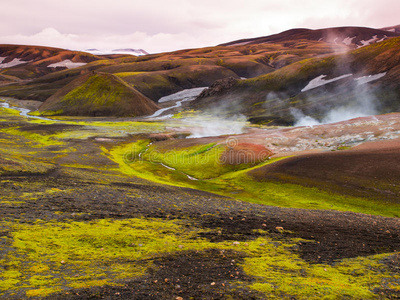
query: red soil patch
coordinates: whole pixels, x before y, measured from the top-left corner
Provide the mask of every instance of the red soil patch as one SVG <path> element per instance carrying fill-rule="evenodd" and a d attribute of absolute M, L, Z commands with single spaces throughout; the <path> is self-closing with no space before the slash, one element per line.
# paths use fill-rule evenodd
<path fill-rule="evenodd" d="M 231 144 L 229 139 L 227 142 L 227 148 L 221 156 L 220 160 L 225 164 L 233 165 L 246 164 L 254 165 L 266 160 L 274 153 L 263 145 L 248 143 Z M 237 140 L 232 140 L 233 143 Z"/>

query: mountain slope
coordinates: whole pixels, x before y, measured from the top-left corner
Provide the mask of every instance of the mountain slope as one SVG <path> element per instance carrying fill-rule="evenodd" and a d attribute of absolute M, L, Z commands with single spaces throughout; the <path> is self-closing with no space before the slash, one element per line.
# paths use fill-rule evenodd
<path fill-rule="evenodd" d="M 382 30 L 391 32 L 400 33 L 400 25 L 395 25 L 397 26 L 391 26 L 383 28 L 380 29 Z"/>
<path fill-rule="evenodd" d="M 156 103 L 161 97 L 187 89 L 214 85 L 211 89 L 205 91 L 201 98 L 193 103 L 193 108 L 201 110 L 221 108 L 229 114 L 242 113 L 251 118 L 268 117 L 281 118 L 284 124 L 293 124 L 292 107 L 321 120 L 325 112 L 318 107 L 319 102 L 323 103 L 326 111 L 337 105 L 356 100 L 361 90 L 357 88 L 358 78 L 384 73 L 384 77 L 373 80 L 363 86 L 361 93 L 383 96 L 377 112 L 386 112 L 398 109 L 395 99 L 398 95 L 397 47 L 398 33 L 362 27 L 342 27 L 317 30 L 295 29 L 267 37 L 237 41 L 214 47 L 181 50 L 137 57 L 131 55 L 99 56 L 86 53 L 46 47 L 6 45 L 0 47 L 0 65 L 7 66 L 0 70 L 0 96 L 53 102 L 53 98 L 63 93 L 65 87 L 81 77 L 94 72 L 113 75 Z M 301 91 L 311 82 L 325 83 L 306 91 Z M 343 78 L 339 76 L 353 73 L 353 77 Z M 113 90 L 114 81 L 107 81 Z M 359 47 L 370 43 L 375 43 L 371 46 Z M 223 81 L 229 80 L 228 88 Z M 88 113 L 93 114 L 90 110 L 84 110 Z M 64 114 L 71 110 L 63 110 Z"/>
<path fill-rule="evenodd" d="M 340 108 L 345 112 L 359 107 L 365 114 L 386 113 L 400 110 L 400 63 L 400 38 L 394 38 L 355 50 L 351 52 L 300 61 L 265 75 L 246 80 L 240 80 L 221 91 L 206 90 L 200 97 L 191 103 L 191 108 L 199 110 L 222 110 L 229 114 L 245 113 L 249 118 L 257 118 L 265 122 L 273 121 L 280 124 L 292 124 L 299 118 L 293 113 L 293 109 L 299 110 L 302 115 L 308 115 L 321 122 L 332 110 Z M 311 88 L 306 88 L 311 83 L 315 85 Z"/>
<path fill-rule="evenodd" d="M 160 108 L 155 103 L 114 75 L 102 73 L 91 73 L 80 77 L 61 89 L 42 104 L 39 109 L 44 114 L 82 115 L 91 116 L 140 116 L 152 114 Z"/>
<path fill-rule="evenodd" d="M 64 49 L 38 46 L 14 45 L 0 45 L 0 71 L 2 75 L 14 76 L 20 79 L 30 79 L 35 78 L 57 71 L 61 69 L 78 67 L 94 61 L 104 59 L 104 57 L 101 57 L 84 52 L 72 51 Z"/>
<path fill-rule="evenodd" d="M 280 44 L 263 44 L 248 46 L 223 47 L 223 46 L 181 50 L 169 53 L 163 53 L 138 57 L 129 56 L 104 59 L 95 61 L 73 69 L 51 70 L 50 74 L 33 74 L 33 79 L 21 83 L 17 82 L 6 87 L 0 88 L 0 96 L 7 96 L 22 99 L 30 99 L 44 101 L 51 96 L 58 90 L 76 78 L 88 72 L 95 71 L 118 75 L 155 102 L 161 97 L 186 89 L 212 85 L 213 81 L 231 77 L 237 78 L 241 77 L 250 78 L 269 73 L 290 64 L 304 59 L 348 49 L 346 45 L 331 45 L 325 42 L 311 41 L 305 43 L 300 41 L 287 46 Z M 19 77 L 15 74 L 17 79 L 26 79 L 25 73 L 31 74 L 28 65 L 21 65 L 19 71 L 24 75 Z M 8 69 L 16 73 L 15 68 Z"/>
<path fill-rule="evenodd" d="M 330 28 L 314 30 L 308 29 L 292 29 L 281 33 L 263 37 L 239 40 L 226 43 L 222 46 L 231 46 L 248 44 L 250 45 L 264 43 L 286 43 L 301 40 L 305 40 L 322 41 L 335 44 L 343 44 L 349 46 L 356 47 L 365 46 L 375 42 L 384 40 L 392 37 L 396 37 L 400 35 L 400 33 L 384 30 L 361 27 L 337 27 L 335 28 Z"/>

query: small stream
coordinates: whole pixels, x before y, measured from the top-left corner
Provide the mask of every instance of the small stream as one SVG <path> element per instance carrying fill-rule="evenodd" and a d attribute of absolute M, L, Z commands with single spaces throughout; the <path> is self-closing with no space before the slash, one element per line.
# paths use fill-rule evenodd
<path fill-rule="evenodd" d="M 19 111 L 21 116 L 27 117 L 28 118 L 32 118 L 49 121 L 57 121 L 55 120 L 54 120 L 38 116 L 27 115 L 32 111 L 30 110 L 25 108 L 15 107 L 16 106 L 10 107 L 9 103 L 5 102 L 1 102 L 0 105 L 0 107 L 2 107 Z"/>
<path fill-rule="evenodd" d="M 155 162 L 158 164 L 170 170 L 178 172 L 184 175 L 189 179 L 195 181 L 199 180 L 198 179 L 191 176 L 185 173 L 167 165 L 161 162 Z M 139 153 L 139 159 L 142 160 L 142 155 L 149 150 L 150 146 L 154 143 L 149 143 L 144 150 Z"/>

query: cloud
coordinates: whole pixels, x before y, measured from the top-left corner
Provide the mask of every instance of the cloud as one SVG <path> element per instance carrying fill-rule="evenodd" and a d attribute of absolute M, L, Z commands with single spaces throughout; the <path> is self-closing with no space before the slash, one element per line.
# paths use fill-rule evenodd
<path fill-rule="evenodd" d="M 165 1 L 157 0 L 136 1 L 126 0 L 71 0 L 67 1 L 49 0 L 15 0 L 2 3 L 2 16 L 0 30 L 0 43 L 37 44 L 77 49 L 94 48 L 118 48 L 123 47 L 142 48 L 150 52 L 158 52 L 188 48 L 214 45 L 238 39 L 263 36 L 298 27 L 315 28 L 350 25 L 380 27 L 398 24 L 397 12 L 400 8 L 397 0 L 382 0 L 378 3 L 374 0 L 341 0 L 333 1 L 321 0 L 317 2 L 313 0 L 305 0 L 300 2 L 296 0 L 256 0 L 245 2 L 237 0 L 208 0 L 198 1 L 176 0 Z"/>
<path fill-rule="evenodd" d="M 115 35 L 107 34 L 101 35 L 75 34 L 61 33 L 53 28 L 46 28 L 38 33 L 31 35 L 20 35 L 22 34 L 1 37 L 2 42 L 8 44 L 15 44 L 38 45 L 49 46 L 69 49 L 74 50 L 83 50 L 91 48 L 97 48 L 103 50 L 110 50 L 118 48 L 142 48 L 149 52 L 157 52 L 172 51 L 178 49 L 183 49 L 188 47 L 199 47 L 204 46 L 206 42 L 206 38 L 202 37 L 197 37 L 184 33 L 170 34 L 172 33 L 160 33 L 152 35 L 138 31 L 131 34 L 123 35 Z"/>

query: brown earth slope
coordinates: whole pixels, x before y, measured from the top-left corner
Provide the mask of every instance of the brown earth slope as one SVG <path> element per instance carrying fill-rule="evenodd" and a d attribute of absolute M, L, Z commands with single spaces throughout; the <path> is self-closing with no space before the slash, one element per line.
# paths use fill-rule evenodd
<path fill-rule="evenodd" d="M 384 141 L 364 144 L 353 149 L 340 151 L 298 155 L 258 169 L 250 171 L 249 174 L 257 180 L 273 180 L 277 181 L 297 184 L 331 190 L 331 191 L 379 200 L 399 202 L 400 196 L 400 170 L 398 166 L 400 159 L 400 140 Z"/>

